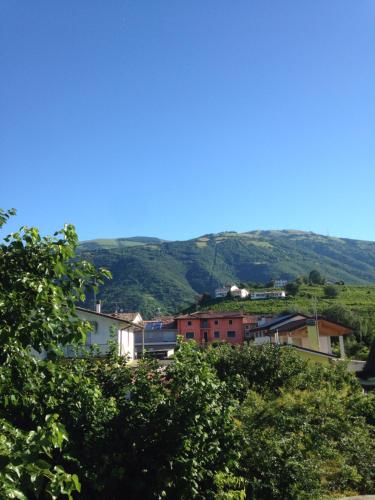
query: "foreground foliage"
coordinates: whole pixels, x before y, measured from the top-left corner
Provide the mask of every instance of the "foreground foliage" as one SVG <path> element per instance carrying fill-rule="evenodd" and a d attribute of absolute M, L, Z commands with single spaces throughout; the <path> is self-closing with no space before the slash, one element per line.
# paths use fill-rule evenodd
<path fill-rule="evenodd" d="M 66 360 L 59 355 L 60 344 L 83 342 L 89 325 L 76 318 L 74 305 L 92 284 L 102 281 L 105 274 L 74 258 L 76 238 L 73 228 L 69 227 L 53 238 L 41 238 L 36 230 L 25 228 L 0 247 L 0 494 L 4 498 L 32 498 L 137 499 L 141 498 L 271 499 L 319 498 L 340 493 L 373 493 L 375 489 L 375 396 L 363 394 L 355 378 L 341 365 L 326 368 L 303 361 L 291 349 L 274 346 L 233 348 L 227 345 L 202 350 L 193 343 L 181 343 L 172 364 L 162 367 L 155 361 L 145 359 L 132 367 L 113 354 L 101 359 L 89 355 L 84 359 Z M 48 359 L 38 360 L 30 353 L 48 351 Z M 3 223 L 9 214 L 0 213 Z"/>

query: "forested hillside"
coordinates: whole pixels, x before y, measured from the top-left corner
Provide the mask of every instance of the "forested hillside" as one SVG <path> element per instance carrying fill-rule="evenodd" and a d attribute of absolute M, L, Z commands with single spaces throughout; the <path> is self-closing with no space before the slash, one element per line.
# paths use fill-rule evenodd
<path fill-rule="evenodd" d="M 103 301 L 104 310 L 110 311 L 119 308 L 126 310 L 140 310 L 146 318 L 159 311 L 172 313 L 193 303 L 199 294 L 206 292 L 212 294 L 216 287 L 229 283 L 253 282 L 264 283 L 273 278 L 293 279 L 316 268 L 329 280 L 355 284 L 366 284 L 375 283 L 375 242 L 329 237 L 308 232 L 285 230 L 280 231 L 255 231 L 244 233 L 227 232 L 207 235 L 187 241 L 163 241 L 156 238 L 137 237 L 112 240 L 96 240 L 80 243 L 80 250 L 85 257 L 96 265 L 106 267 L 112 272 L 113 278 L 102 287 L 99 296 Z"/>

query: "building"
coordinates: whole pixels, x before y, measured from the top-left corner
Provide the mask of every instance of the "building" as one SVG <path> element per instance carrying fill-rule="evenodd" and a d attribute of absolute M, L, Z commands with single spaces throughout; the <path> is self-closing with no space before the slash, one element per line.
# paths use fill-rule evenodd
<path fill-rule="evenodd" d="M 252 331 L 262 324 L 267 322 L 274 318 L 270 316 L 266 317 L 262 315 L 246 315 L 243 319 L 243 326 L 244 340 L 250 340 L 252 337 Z"/>
<path fill-rule="evenodd" d="M 251 300 L 272 299 L 282 299 L 286 297 L 286 294 L 284 290 L 275 290 L 271 291 L 255 291 L 250 293 L 250 296 Z"/>
<path fill-rule="evenodd" d="M 101 313 L 101 305 L 98 301 L 95 311 L 79 307 L 76 308 L 77 315 L 80 319 L 90 322 L 92 329 L 88 332 L 85 344 L 77 354 L 77 349 L 69 345 L 63 347 L 64 352 L 67 357 L 73 357 L 88 351 L 92 348 L 98 352 L 98 355 L 104 355 L 109 352 L 110 342 L 114 341 L 117 347 L 118 356 L 127 356 L 130 360 L 134 359 L 134 332 L 138 327 L 131 322 L 123 319 L 117 318 L 109 314 Z"/>
<path fill-rule="evenodd" d="M 174 317 L 161 317 L 148 321 L 143 321 L 143 329 L 135 333 L 135 354 L 138 358 L 144 351 L 158 358 L 167 358 L 173 355 L 177 340 L 177 323 Z"/>
<path fill-rule="evenodd" d="M 111 313 L 111 315 L 119 319 L 121 319 L 129 322 L 139 326 L 142 326 L 143 322 L 142 315 L 138 312 L 119 312 L 115 311 L 117 312 Z"/>
<path fill-rule="evenodd" d="M 228 296 L 228 292 L 233 297 L 237 297 L 243 299 L 247 298 L 249 295 L 249 291 L 244 288 L 241 289 L 235 285 L 231 285 L 224 287 L 215 289 L 215 298 L 224 298 Z"/>
<path fill-rule="evenodd" d="M 249 337 L 257 344 L 272 342 L 279 344 L 285 344 L 297 347 L 301 351 L 310 351 L 314 353 L 325 354 L 334 357 L 332 353 L 332 339 L 337 337 L 340 350 L 340 357 L 345 359 L 345 353 L 343 336 L 351 333 L 351 330 L 345 326 L 328 320 L 322 317 L 313 318 L 299 313 L 276 318 L 252 330 Z"/>
<path fill-rule="evenodd" d="M 214 293 L 215 298 L 223 298 L 227 297 L 229 289 L 229 287 L 223 287 L 219 288 L 216 288 L 215 291 L 215 295 Z"/>
<path fill-rule="evenodd" d="M 281 289 L 285 287 L 287 285 L 288 281 L 288 280 L 279 279 L 275 279 L 274 281 L 273 279 L 273 287 L 277 289 Z"/>
<path fill-rule="evenodd" d="M 248 315 L 237 312 L 229 312 L 225 313 L 217 312 L 198 312 L 190 314 L 182 315 L 176 318 L 178 334 L 182 336 L 184 340 L 194 340 L 198 343 L 211 343 L 217 341 L 227 342 L 233 344 L 242 344 L 244 336 L 244 320 Z"/>

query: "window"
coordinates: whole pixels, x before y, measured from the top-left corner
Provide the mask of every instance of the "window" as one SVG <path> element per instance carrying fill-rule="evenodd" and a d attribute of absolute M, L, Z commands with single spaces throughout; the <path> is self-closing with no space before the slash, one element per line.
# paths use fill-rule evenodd
<path fill-rule="evenodd" d="M 194 332 L 186 332 L 186 339 L 194 339 Z"/>
<path fill-rule="evenodd" d="M 214 322 L 215 325 L 218 325 L 219 323 L 218 319 L 217 321 L 216 319 Z"/>
<path fill-rule="evenodd" d="M 230 318 L 229 323 L 231 326 L 232 324 L 232 320 Z"/>
<path fill-rule="evenodd" d="M 236 335 L 235 331 L 227 331 L 227 337 L 230 338 L 234 338 Z"/>
<path fill-rule="evenodd" d="M 219 331 L 215 331 L 214 334 L 214 338 L 220 338 L 220 332 Z"/>
<path fill-rule="evenodd" d="M 192 322 L 191 321 L 187 321 L 187 325 L 190 326 L 192 325 Z"/>

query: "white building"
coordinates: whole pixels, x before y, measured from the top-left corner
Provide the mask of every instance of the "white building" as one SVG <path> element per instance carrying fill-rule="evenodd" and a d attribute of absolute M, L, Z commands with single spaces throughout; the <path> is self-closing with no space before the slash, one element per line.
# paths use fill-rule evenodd
<path fill-rule="evenodd" d="M 215 298 L 223 298 L 227 297 L 228 291 L 229 291 L 229 287 L 223 287 L 215 289 Z"/>
<path fill-rule="evenodd" d="M 245 288 L 241 289 L 235 285 L 230 285 L 232 286 L 228 286 L 220 288 L 215 289 L 215 298 L 223 298 L 227 297 L 229 291 L 232 297 L 238 297 L 242 299 L 244 299 L 248 297 L 249 296 L 249 292 Z"/>
<path fill-rule="evenodd" d="M 277 279 L 275 280 L 273 280 L 273 284 L 274 288 L 281 289 L 285 287 L 287 285 L 288 281 L 289 280 Z"/>
<path fill-rule="evenodd" d="M 137 327 L 133 323 L 126 320 L 120 319 L 110 315 L 101 313 L 100 304 L 97 304 L 95 311 L 78 307 L 76 309 L 78 317 L 83 320 L 89 321 L 92 326 L 92 330 L 88 332 L 84 349 L 88 350 L 89 348 L 94 347 L 98 350 L 99 355 L 105 355 L 109 350 L 109 342 L 114 341 L 118 347 L 118 356 L 127 356 L 130 360 L 134 359 L 134 331 Z M 64 351 L 66 356 L 73 356 L 76 354 L 73 346 L 65 346 Z"/>
<path fill-rule="evenodd" d="M 134 324 L 141 327 L 143 323 L 143 319 L 140 313 L 138 312 L 125 312 L 119 311 L 121 312 L 117 312 L 111 313 L 111 316 L 113 316 L 117 318 Z"/>
<path fill-rule="evenodd" d="M 263 291 L 251 292 L 250 296 L 251 300 L 270 299 L 281 299 L 286 297 L 286 294 L 284 290 L 277 290 L 273 291 Z"/>

